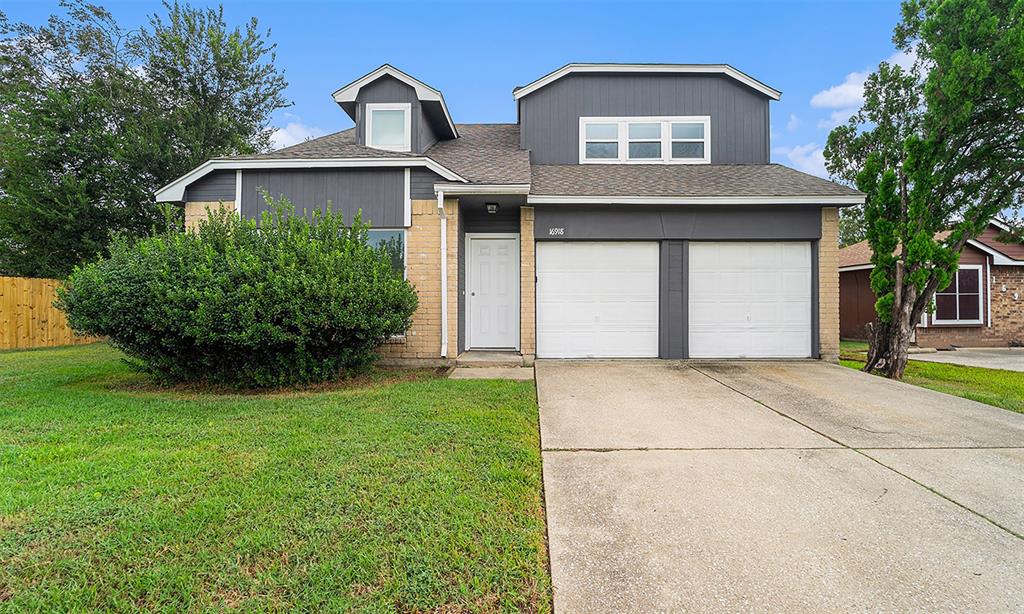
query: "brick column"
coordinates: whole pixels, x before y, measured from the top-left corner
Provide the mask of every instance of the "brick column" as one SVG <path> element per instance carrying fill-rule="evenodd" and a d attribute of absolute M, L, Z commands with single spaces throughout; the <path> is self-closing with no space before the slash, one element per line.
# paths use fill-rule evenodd
<path fill-rule="evenodd" d="M 834 207 L 826 207 L 821 210 L 822 231 L 818 249 L 819 301 L 819 347 L 822 360 L 837 362 L 839 355 L 839 308 L 838 235 L 838 209 Z"/>
<path fill-rule="evenodd" d="M 441 361 L 440 352 L 440 219 L 436 200 L 412 200 L 411 205 L 411 225 L 406 231 L 407 278 L 415 287 L 419 301 L 417 309 L 412 318 L 412 323 L 404 338 L 385 344 L 381 349 L 381 355 L 388 359 L 409 359 Z"/>
<path fill-rule="evenodd" d="M 534 211 L 533 207 L 522 206 L 520 212 L 520 342 L 520 348 L 526 365 L 531 365 L 535 357 L 536 351 L 535 316 L 536 311 L 535 294 L 535 251 L 534 228 Z"/>
<path fill-rule="evenodd" d="M 201 202 L 197 201 L 195 202 L 186 202 L 184 210 L 185 218 L 185 230 L 190 231 L 194 231 L 198 229 L 200 221 L 207 219 L 209 213 L 213 213 L 224 210 L 235 211 L 234 201 L 227 201 Z"/>

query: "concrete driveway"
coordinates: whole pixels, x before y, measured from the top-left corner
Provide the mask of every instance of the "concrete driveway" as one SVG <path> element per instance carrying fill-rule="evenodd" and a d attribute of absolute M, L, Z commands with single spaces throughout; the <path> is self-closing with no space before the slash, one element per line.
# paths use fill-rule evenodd
<path fill-rule="evenodd" d="M 916 354 L 911 354 L 909 359 L 929 362 L 937 362 L 994 369 L 1000 369 L 1024 372 L 1024 348 L 965 348 L 954 351 L 945 351 Z"/>
<path fill-rule="evenodd" d="M 551 563 L 557 612 L 934 610 L 1021 611 L 1024 605 L 1024 415 L 817 362 L 684 364 L 663 362 L 538 362 L 536 366 Z"/>

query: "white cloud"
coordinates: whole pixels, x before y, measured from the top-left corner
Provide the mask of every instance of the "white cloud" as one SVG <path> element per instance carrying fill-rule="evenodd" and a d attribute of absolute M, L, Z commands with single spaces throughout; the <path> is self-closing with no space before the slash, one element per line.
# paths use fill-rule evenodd
<path fill-rule="evenodd" d="M 799 117 L 794 114 L 790 114 L 789 119 L 786 125 L 786 130 L 789 132 L 793 132 L 797 130 L 802 123 Z"/>
<path fill-rule="evenodd" d="M 815 94 L 810 101 L 811 106 L 817 108 L 825 108 L 842 109 L 860 106 L 863 102 L 864 85 L 869 73 L 868 71 L 849 73 L 843 82 L 826 89 Z"/>
<path fill-rule="evenodd" d="M 810 143 L 791 147 L 777 147 L 773 149 L 774 153 L 785 157 L 794 168 L 801 171 L 822 177 L 827 178 L 828 174 L 825 168 L 825 162 L 823 154 L 823 148 L 816 143 Z"/>
<path fill-rule="evenodd" d="M 810 101 L 811 106 L 816 108 L 847 109 L 857 109 L 863 104 L 864 86 L 867 78 L 872 71 L 868 70 L 849 73 L 841 83 L 828 88 L 815 94 Z M 907 70 L 911 67 L 916 59 L 916 55 L 913 51 L 909 52 L 897 51 L 884 61 L 890 64 L 895 64 Z M 845 116 L 853 115 L 852 111 Z"/>
<path fill-rule="evenodd" d="M 324 135 L 325 131 L 317 127 L 310 126 L 297 122 L 290 122 L 284 127 L 275 129 L 271 136 L 271 145 L 274 150 L 293 145 Z"/>
<path fill-rule="evenodd" d="M 845 123 L 858 109 L 854 107 L 841 109 L 832 111 L 827 119 L 820 119 L 817 124 L 818 128 L 831 130 L 833 128 Z"/>

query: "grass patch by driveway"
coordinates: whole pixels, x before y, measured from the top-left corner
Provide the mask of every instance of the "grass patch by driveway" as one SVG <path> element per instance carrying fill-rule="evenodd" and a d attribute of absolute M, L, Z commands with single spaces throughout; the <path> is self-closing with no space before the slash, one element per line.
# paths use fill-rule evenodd
<path fill-rule="evenodd" d="M 909 361 L 904 373 L 904 382 L 1018 412 L 1024 413 L 1024 374 L 1019 372 L 921 361 Z M 843 342 L 841 365 L 858 370 L 864 367 L 865 361 Z"/>
<path fill-rule="evenodd" d="M 330 391 L 244 395 L 149 389 L 106 344 L 0 354 L 0 610 L 196 610 L 238 608 L 243 610 L 482 611 L 549 611 L 550 591 L 546 567 L 536 404 L 532 382 L 441 379 L 426 371 L 394 378 L 379 373 L 370 384 Z"/>

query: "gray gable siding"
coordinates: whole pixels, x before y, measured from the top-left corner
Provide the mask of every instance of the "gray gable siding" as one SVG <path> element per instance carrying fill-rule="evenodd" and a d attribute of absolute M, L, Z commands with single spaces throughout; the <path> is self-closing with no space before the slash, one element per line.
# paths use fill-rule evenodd
<path fill-rule="evenodd" d="M 236 176 L 236 170 L 218 170 L 208 174 L 187 186 L 184 197 L 184 202 L 206 202 L 231 201 L 235 200 Z"/>
<path fill-rule="evenodd" d="M 424 113 L 423 107 L 418 99 L 414 88 L 390 76 L 386 75 L 361 88 L 357 97 L 356 119 L 358 144 L 366 146 L 366 103 L 409 103 L 411 107 L 411 152 L 422 153 L 433 144 L 437 142 L 438 138 Z"/>
<path fill-rule="evenodd" d="M 519 112 L 521 147 L 530 150 L 533 164 L 579 164 L 579 118 L 594 116 L 668 116 L 707 115 L 711 117 L 712 164 L 767 164 L 769 160 L 769 98 L 727 77 L 710 75 L 625 74 L 576 74 L 566 76 L 520 99 Z"/>
<path fill-rule="evenodd" d="M 434 189 L 434 183 L 447 181 L 432 171 L 421 167 L 410 169 L 410 194 L 412 199 L 421 200 L 427 200 L 437 198 Z"/>
<path fill-rule="evenodd" d="M 397 228 L 404 226 L 404 169 L 320 169 L 243 171 L 242 184 L 242 215 L 247 218 L 256 218 L 269 209 L 259 189 L 264 188 L 272 198 L 284 196 L 292 201 L 298 211 L 305 210 L 308 216 L 315 211 L 326 211 L 329 203 L 333 212 L 343 212 L 346 222 L 351 222 L 356 211 L 361 209 L 363 219 L 376 227 Z"/>

